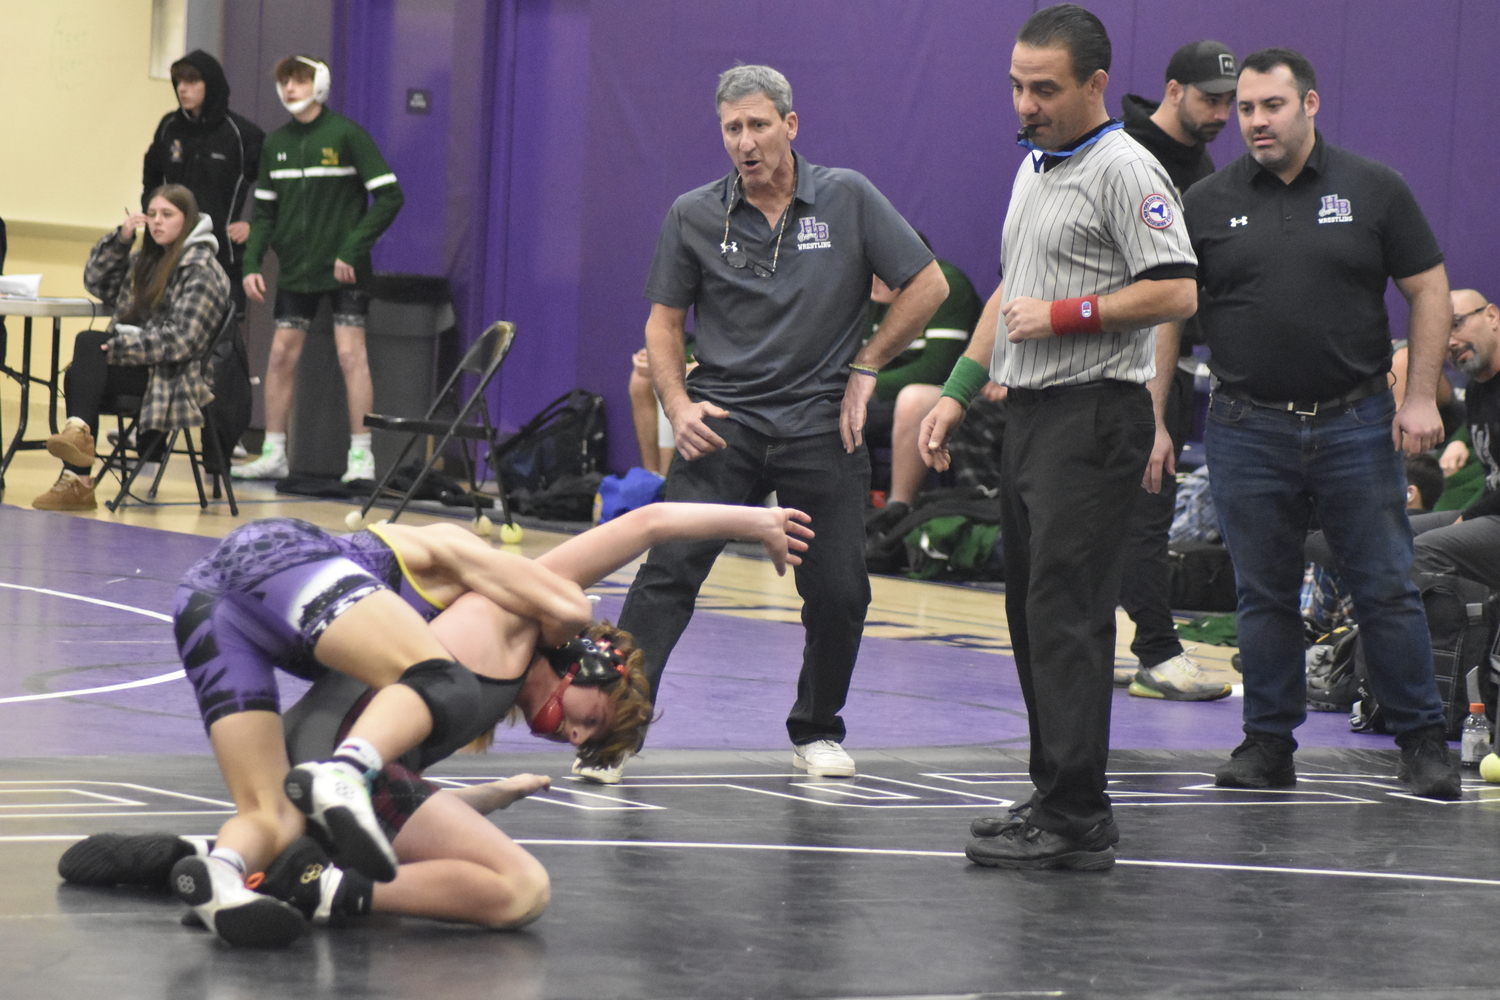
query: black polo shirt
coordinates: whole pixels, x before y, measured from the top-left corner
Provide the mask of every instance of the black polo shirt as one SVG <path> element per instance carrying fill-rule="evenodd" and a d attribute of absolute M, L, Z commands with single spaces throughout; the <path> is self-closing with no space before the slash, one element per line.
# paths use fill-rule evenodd
<path fill-rule="evenodd" d="M 730 417 L 767 436 L 792 438 L 837 431 L 848 370 L 868 328 L 867 313 L 873 273 L 893 289 L 904 285 L 935 258 L 915 232 L 870 181 L 856 171 L 812 165 L 798 153 L 796 187 L 783 232 L 743 198 L 734 173 L 677 198 L 664 222 L 644 294 L 651 302 L 694 311 L 697 367 L 688 375 L 687 388 L 691 399 L 710 401 L 730 411 Z M 732 268 L 721 253 L 727 213 L 729 220 L 728 242 L 768 266 L 775 260 L 775 273 L 762 278 L 751 268 Z"/>
<path fill-rule="evenodd" d="M 1429 225 L 1403 178 L 1390 168 L 1325 143 L 1319 133 L 1306 165 L 1289 185 L 1259 165 L 1249 153 L 1192 187 L 1184 197 L 1184 216 L 1198 262 L 1201 322 L 1211 354 L 1209 368 L 1226 385 L 1262 399 L 1312 401 L 1333 398 L 1390 369 L 1391 337 L 1384 295 L 1388 279 L 1410 277 L 1442 263 L 1443 255 Z"/>

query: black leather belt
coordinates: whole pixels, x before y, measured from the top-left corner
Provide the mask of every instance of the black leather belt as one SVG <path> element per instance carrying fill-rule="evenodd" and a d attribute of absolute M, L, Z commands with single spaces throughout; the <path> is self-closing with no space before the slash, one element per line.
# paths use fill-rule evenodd
<path fill-rule="evenodd" d="M 1303 416 L 1312 416 L 1343 408 L 1387 390 L 1390 385 L 1387 375 L 1381 374 L 1370 378 L 1341 395 L 1329 399 L 1314 401 L 1290 400 L 1264 400 L 1238 389 L 1221 384 L 1215 387 L 1214 392 L 1261 407 Z"/>

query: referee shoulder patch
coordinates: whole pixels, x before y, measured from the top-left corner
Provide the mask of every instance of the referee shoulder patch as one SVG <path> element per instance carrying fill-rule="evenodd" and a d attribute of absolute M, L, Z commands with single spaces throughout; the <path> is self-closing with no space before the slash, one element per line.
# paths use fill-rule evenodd
<path fill-rule="evenodd" d="M 1171 201 L 1160 193 L 1153 193 L 1146 196 L 1143 200 L 1140 207 L 1140 217 L 1145 224 L 1154 229 L 1161 230 L 1170 227 L 1174 222 L 1175 214 Z"/>

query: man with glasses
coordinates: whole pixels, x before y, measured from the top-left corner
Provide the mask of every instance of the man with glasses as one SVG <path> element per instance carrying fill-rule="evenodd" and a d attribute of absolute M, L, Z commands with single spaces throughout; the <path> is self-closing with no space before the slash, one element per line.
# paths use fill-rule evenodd
<path fill-rule="evenodd" d="M 811 514 L 816 539 L 796 573 L 806 637 L 797 700 L 787 721 L 795 766 L 813 775 L 853 776 L 856 765 L 840 746 L 846 732 L 840 715 L 857 655 L 870 593 L 862 552 L 870 467 L 861 432 L 878 370 L 917 337 L 949 291 L 938 265 L 915 232 L 866 178 L 854 171 L 813 165 L 790 148 L 799 130 L 790 84 L 771 67 L 739 65 L 722 74 L 714 97 L 724 146 L 734 168 L 727 176 L 677 198 L 664 222 L 645 292 L 652 305 L 645 333 L 652 379 L 673 429 L 677 451 L 664 487 L 667 500 L 756 504 L 774 490 L 780 503 Z M 637 574 L 618 622 L 644 652 L 654 700 L 666 659 L 692 615 L 698 590 L 724 542 L 685 542 L 657 546 Z M 872 275 L 902 291 L 876 335 L 862 345 Z M 697 366 L 684 377 L 684 330 L 688 308 L 694 310 Z M 576 774 L 616 782 L 620 772 L 575 767 Z"/>
<path fill-rule="evenodd" d="M 1401 749 L 1398 773 L 1416 795 L 1445 800 L 1461 796 L 1458 765 L 1446 742 L 1443 705 L 1434 677 L 1431 643 L 1420 595 L 1411 580 L 1412 532 L 1404 509 L 1406 485 L 1401 448 L 1414 455 L 1438 444 L 1443 430 L 1434 396 L 1452 311 L 1441 249 L 1411 191 L 1396 171 L 1326 143 L 1313 124 L 1320 105 L 1313 66 L 1302 54 L 1286 49 L 1264 49 L 1242 60 L 1237 93 L 1238 123 L 1249 153 L 1188 191 L 1184 206 L 1203 291 L 1201 316 L 1215 381 L 1205 438 L 1212 494 L 1236 572 L 1239 636 L 1244 674 L 1243 741 L 1215 775 L 1219 786 L 1261 789 L 1295 785 L 1293 732 L 1306 717 L 1304 637 L 1299 608 L 1305 535 L 1315 514 L 1356 609 L 1372 687 Z M 1390 279 L 1410 303 L 1408 385 L 1399 409 L 1389 388 L 1391 333 L 1383 296 Z"/>
<path fill-rule="evenodd" d="M 1412 573 L 1452 573 L 1500 590 L 1500 461 L 1496 461 L 1500 437 L 1500 365 L 1500 308 L 1470 288 L 1450 292 L 1454 315 L 1448 342 L 1449 354 L 1455 366 L 1469 377 L 1464 398 L 1470 442 L 1454 441 L 1444 450 L 1443 463 L 1445 470 L 1465 465 L 1472 453 L 1484 468 L 1484 488 L 1479 497 L 1462 511 L 1448 511 L 1419 515 L 1411 520 L 1416 533 Z"/>

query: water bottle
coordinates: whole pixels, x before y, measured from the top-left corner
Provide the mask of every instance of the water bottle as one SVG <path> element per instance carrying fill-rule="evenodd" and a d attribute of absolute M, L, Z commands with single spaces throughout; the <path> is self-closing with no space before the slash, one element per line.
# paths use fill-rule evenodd
<path fill-rule="evenodd" d="M 1463 724 L 1461 732 L 1460 759 L 1462 766 L 1466 768 L 1478 768 L 1485 756 L 1491 752 L 1491 741 L 1489 724 L 1485 714 L 1485 706 L 1481 703 L 1471 703 L 1469 715 Z"/>

